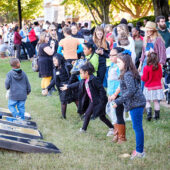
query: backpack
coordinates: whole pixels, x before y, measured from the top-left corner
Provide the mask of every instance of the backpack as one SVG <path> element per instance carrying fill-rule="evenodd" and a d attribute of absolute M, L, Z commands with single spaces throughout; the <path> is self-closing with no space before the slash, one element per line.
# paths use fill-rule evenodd
<path fill-rule="evenodd" d="M 38 64 L 38 56 L 34 55 L 32 62 L 32 69 L 34 72 L 38 72 L 39 71 Z"/>
<path fill-rule="evenodd" d="M 32 62 L 32 69 L 34 72 L 38 72 L 39 70 L 38 64 L 38 60 L 39 56 L 38 57 L 39 46 L 37 46 L 37 53 L 38 54 L 34 55 Z"/>

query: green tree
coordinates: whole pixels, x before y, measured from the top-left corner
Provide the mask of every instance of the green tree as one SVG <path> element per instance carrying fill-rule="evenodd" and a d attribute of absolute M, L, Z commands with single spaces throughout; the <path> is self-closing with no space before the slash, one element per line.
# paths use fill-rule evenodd
<path fill-rule="evenodd" d="M 114 0 L 112 3 L 112 4 L 116 9 L 126 13 L 130 14 L 132 18 L 137 19 L 135 18 L 140 18 L 146 16 L 147 16 L 147 15 L 152 8 L 153 4 L 152 5 L 152 0 Z"/>
<path fill-rule="evenodd" d="M 113 9 L 113 8 L 119 11 L 127 12 L 128 13 L 134 18 L 139 18 L 147 15 L 148 14 L 152 7 L 152 0 L 64 0 L 63 3 L 64 4 L 68 4 L 80 3 L 87 7 L 93 15 L 97 18 L 99 18 L 99 22 L 102 22 L 109 23 L 109 15 L 111 15 L 111 9 Z"/>
<path fill-rule="evenodd" d="M 26 19 L 31 19 L 35 18 L 42 13 L 42 10 L 43 0 L 21 0 L 22 16 L 23 19 L 28 20 Z M 5 20 L 7 22 L 17 21 L 18 19 L 18 11 L 17 0 L 0 0 L 0 14 Z"/>

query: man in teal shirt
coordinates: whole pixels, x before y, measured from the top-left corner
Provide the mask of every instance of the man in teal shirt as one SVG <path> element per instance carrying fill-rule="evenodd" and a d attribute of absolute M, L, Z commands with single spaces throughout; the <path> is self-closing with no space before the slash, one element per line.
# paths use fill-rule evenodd
<path fill-rule="evenodd" d="M 158 26 L 158 31 L 164 40 L 165 42 L 165 46 L 166 48 L 170 47 L 170 33 L 167 28 L 166 25 L 165 21 L 165 17 L 163 16 L 159 16 L 156 18 L 157 28 Z"/>

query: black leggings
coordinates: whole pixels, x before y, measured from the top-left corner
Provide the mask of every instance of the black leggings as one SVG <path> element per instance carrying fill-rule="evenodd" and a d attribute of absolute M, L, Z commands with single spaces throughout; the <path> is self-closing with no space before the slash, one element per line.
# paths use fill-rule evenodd
<path fill-rule="evenodd" d="M 85 130 L 87 130 L 87 127 L 90 121 L 91 116 L 93 113 L 93 104 L 91 101 L 85 113 L 85 117 L 82 129 Z M 100 119 L 100 120 L 104 122 L 109 128 L 114 128 L 110 121 L 106 118 L 105 114 L 103 114 L 99 117 Z"/>
<path fill-rule="evenodd" d="M 121 104 L 117 106 L 116 110 L 117 124 L 125 124 L 124 117 L 123 119 L 124 108 L 123 104 Z"/>

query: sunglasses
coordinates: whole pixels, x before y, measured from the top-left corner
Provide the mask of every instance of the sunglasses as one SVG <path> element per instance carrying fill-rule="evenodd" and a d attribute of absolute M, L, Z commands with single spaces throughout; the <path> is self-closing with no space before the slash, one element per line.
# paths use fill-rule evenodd
<path fill-rule="evenodd" d="M 109 57 L 117 56 L 117 54 L 113 55 L 109 55 Z"/>
<path fill-rule="evenodd" d="M 55 29 L 51 29 L 51 31 L 57 31 Z"/>

